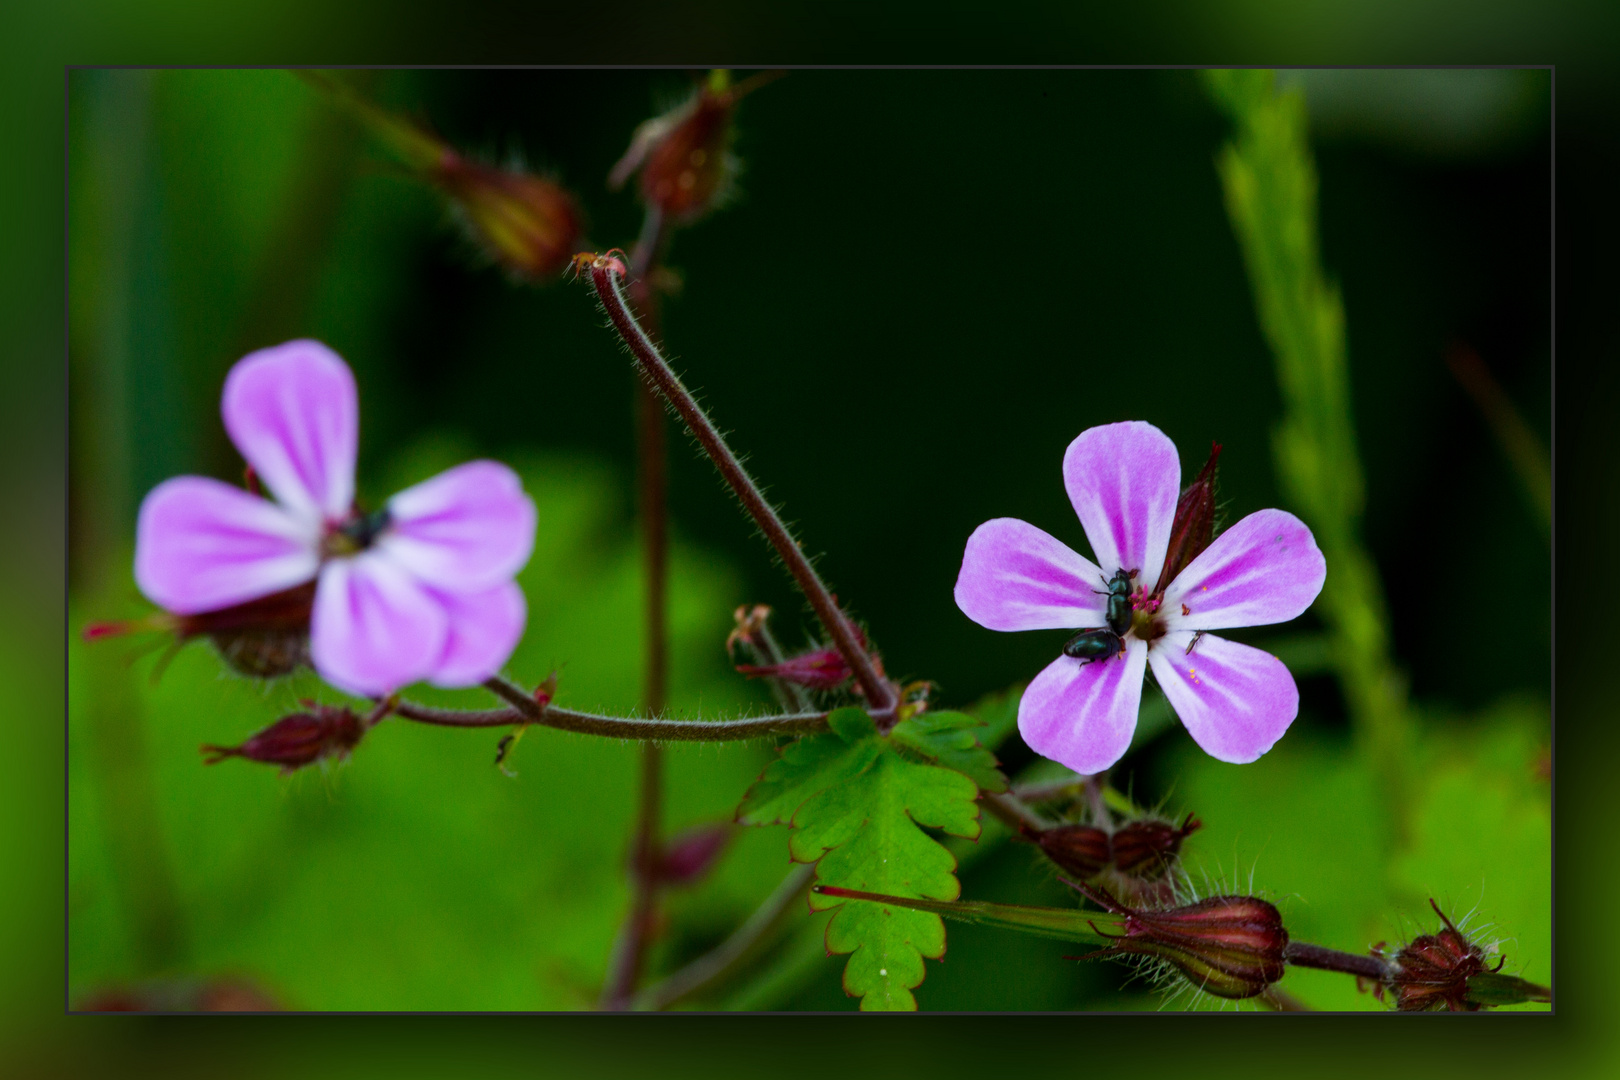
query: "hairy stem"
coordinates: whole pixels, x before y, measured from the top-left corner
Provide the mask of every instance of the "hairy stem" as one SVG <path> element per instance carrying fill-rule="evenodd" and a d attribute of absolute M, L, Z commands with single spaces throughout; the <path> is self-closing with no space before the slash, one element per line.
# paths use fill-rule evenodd
<path fill-rule="evenodd" d="M 891 715 L 897 700 L 893 688 L 879 675 L 866 651 L 860 646 L 853 625 L 845 618 L 809 560 L 700 406 L 629 311 L 616 269 L 604 263 L 591 269 L 592 283 L 614 326 L 649 380 L 675 409 L 789 569 L 838 651 L 849 665 L 870 707 Z"/>
<path fill-rule="evenodd" d="M 1291 965 L 1350 974 L 1379 982 L 1385 981 L 1390 973 L 1388 965 L 1383 961 L 1371 956 L 1354 954 L 1297 941 L 1290 941 L 1284 948 L 1284 959 Z"/>
<path fill-rule="evenodd" d="M 531 723 L 564 731 L 635 741 L 681 742 L 722 742 L 819 733 L 828 730 L 826 712 L 784 714 L 717 721 L 650 719 L 601 715 L 547 706 L 543 710 L 530 699 L 528 708 L 485 710 L 465 710 L 434 707 L 402 700 L 397 703 L 393 715 L 412 721 L 451 728 L 496 728 Z"/>

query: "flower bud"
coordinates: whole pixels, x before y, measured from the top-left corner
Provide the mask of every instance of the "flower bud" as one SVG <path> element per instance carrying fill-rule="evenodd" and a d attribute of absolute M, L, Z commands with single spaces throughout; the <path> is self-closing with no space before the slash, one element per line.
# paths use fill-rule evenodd
<path fill-rule="evenodd" d="M 1117 896 L 1134 901 L 1168 901 L 1175 897 L 1171 873 L 1179 858 L 1182 841 L 1202 825 L 1190 812 L 1180 826 L 1153 817 L 1130 821 L 1111 832 L 1094 826 L 1077 824 L 1042 830 L 1026 830 L 1026 835 L 1037 843 L 1049 859 L 1085 882 L 1105 882 Z"/>
<path fill-rule="evenodd" d="M 1155 588 L 1154 593 L 1163 591 L 1187 565 L 1211 543 L 1216 510 L 1215 497 L 1217 463 L 1222 447 L 1220 443 L 1213 443 L 1210 457 L 1193 482 L 1182 493 L 1177 504 L 1164 565 Z"/>
<path fill-rule="evenodd" d="M 205 764 L 215 764 L 229 757 L 239 757 L 268 764 L 280 765 L 285 774 L 328 757 L 346 757 L 364 736 L 365 729 L 358 717 L 347 708 L 322 706 L 306 701 L 305 706 L 311 711 L 286 716 L 234 748 L 205 744 L 200 748 L 205 757 Z"/>
<path fill-rule="evenodd" d="M 1072 824 L 1039 831 L 1031 830 L 1028 835 L 1040 846 L 1044 854 L 1060 867 L 1081 879 L 1088 881 L 1098 876 L 1112 861 L 1110 837 L 1107 831 L 1093 826 Z"/>
<path fill-rule="evenodd" d="M 814 650 L 788 659 L 777 664 L 759 665 L 743 664 L 735 665 L 736 670 L 751 678 L 772 678 L 818 690 L 830 690 L 844 683 L 851 675 L 849 665 L 835 648 Z"/>
<path fill-rule="evenodd" d="M 1163 820 L 1149 818 L 1130 822 L 1118 829 L 1112 837 L 1112 863 L 1117 874 L 1150 882 L 1162 880 L 1176 863 L 1183 839 L 1201 827 L 1201 822 L 1190 812 L 1179 827 Z"/>
<path fill-rule="evenodd" d="M 610 188 L 619 189 L 637 169 L 641 169 L 640 190 L 644 203 L 662 212 L 673 224 L 689 224 L 724 202 L 731 191 L 738 165 L 730 150 L 734 132 L 732 120 L 737 102 L 763 80 L 759 75 L 733 88 L 728 71 L 716 70 L 682 105 L 637 127 L 629 148 L 609 174 Z"/>
<path fill-rule="evenodd" d="M 1487 952 L 1462 934 L 1431 899 L 1430 904 L 1445 926 L 1438 934 L 1421 935 L 1402 948 L 1394 958 L 1388 983 L 1395 996 L 1395 1007 L 1401 1011 L 1423 1011 L 1445 1009 L 1451 1011 L 1477 1011 L 1483 1003 L 1470 998 L 1470 980 L 1483 975 L 1496 975 L 1506 958 L 1499 958 L 1496 968 L 1487 970 Z M 1488 994 L 1491 988 L 1482 984 L 1482 991 Z"/>
<path fill-rule="evenodd" d="M 570 265 L 582 231 L 582 216 L 572 195 L 553 181 L 522 171 L 497 168 L 466 159 L 447 146 L 428 178 L 451 198 L 452 204 L 471 238 L 496 262 L 517 277 L 533 281 L 554 277 Z"/>
<path fill-rule="evenodd" d="M 406 168 L 447 195 L 471 238 L 497 263 L 520 279 L 539 280 L 559 274 L 569 265 L 582 229 L 582 216 L 572 195 L 554 182 L 517 169 L 501 169 L 467 159 L 440 138 L 413 122 L 372 104 L 345 83 L 323 72 L 305 70 L 299 74 L 347 113 Z"/>
<path fill-rule="evenodd" d="M 1112 913 L 1123 916 L 1123 934 L 1114 935 L 1093 927 L 1100 934 L 1114 939 L 1112 946 L 1081 958 L 1106 955 L 1139 955 L 1168 962 L 1199 989 L 1223 998 L 1240 999 L 1256 996 L 1283 976 L 1288 935 L 1276 907 L 1255 897 L 1219 896 L 1164 910 L 1135 909 L 1124 906 L 1106 892 L 1073 882 L 1066 882 Z"/>

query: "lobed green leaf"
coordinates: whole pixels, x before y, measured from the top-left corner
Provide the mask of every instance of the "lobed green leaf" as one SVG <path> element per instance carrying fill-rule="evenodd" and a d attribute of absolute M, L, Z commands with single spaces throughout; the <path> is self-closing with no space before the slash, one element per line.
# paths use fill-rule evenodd
<path fill-rule="evenodd" d="M 805 737 L 787 747 L 746 794 L 737 816 L 742 824 L 791 824 L 789 848 L 794 861 L 815 862 L 820 883 L 901 897 L 952 901 L 960 894 L 955 857 L 922 829 L 935 828 L 953 836 L 976 838 L 980 831 L 977 798 L 981 783 L 989 790 L 1006 790 L 993 756 L 972 737 L 978 721 L 958 713 L 923 714 L 902 722 L 885 738 L 862 709 L 835 710 L 826 734 Z M 862 1010 L 914 1010 L 917 1004 L 911 990 L 925 978 L 924 959 L 940 959 L 945 949 L 945 929 L 938 914 L 873 903 L 847 904 L 840 898 L 812 894 L 812 909 L 838 908 L 826 931 L 826 948 L 833 954 L 851 954 L 842 979 L 846 992 L 861 999 Z"/>

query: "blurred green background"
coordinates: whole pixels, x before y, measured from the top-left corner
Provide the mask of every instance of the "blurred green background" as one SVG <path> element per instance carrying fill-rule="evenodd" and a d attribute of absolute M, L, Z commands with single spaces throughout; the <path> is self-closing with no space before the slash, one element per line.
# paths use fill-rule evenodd
<path fill-rule="evenodd" d="M 899 675 L 937 679 L 942 703 L 961 706 L 1039 671 L 1062 635 L 993 635 L 959 614 L 950 595 L 966 535 L 986 517 L 1020 516 L 1084 548 L 1058 473 L 1063 447 L 1084 427 L 1132 417 L 1154 421 L 1178 443 L 1188 477 L 1218 439 L 1228 519 L 1284 502 L 1272 472 L 1270 439 L 1282 407 L 1212 160 L 1229 130 L 1189 72 L 799 72 L 751 96 L 740 110 L 741 194 L 732 206 L 677 237 L 670 260 L 686 284 L 666 305 L 665 336 L 681 367 Z M 216 412 L 223 374 L 243 352 L 299 335 L 324 339 L 354 366 L 362 398 L 361 490 L 373 500 L 467 456 L 494 455 L 519 468 L 540 509 L 539 545 L 524 578 L 530 628 L 508 671 L 531 684 L 562 667 L 561 703 L 623 712 L 639 698 L 639 575 L 631 513 L 632 373 L 583 285 L 520 288 L 480 261 L 430 190 L 397 173 L 307 86 L 282 71 L 79 71 L 69 79 L 71 625 L 143 612 L 129 574 L 133 514 L 145 490 L 175 472 L 240 475 Z M 1365 535 L 1387 592 L 1395 650 L 1418 707 L 1422 785 L 1409 808 L 1414 832 L 1387 866 L 1376 784 L 1353 753 L 1338 684 L 1301 666 L 1302 716 L 1278 749 L 1253 767 L 1215 764 L 1173 726 L 1115 776 L 1143 801 L 1196 811 L 1208 825 L 1187 846 L 1194 873 L 1258 887 L 1282 905 L 1296 937 L 1353 950 L 1428 929 L 1426 897 L 1497 924 L 1511 972 L 1551 980 L 1550 802 L 1544 771 L 1551 689 L 1550 546 L 1503 452 L 1443 361 L 1454 343 L 1476 349 L 1544 446 L 1551 435 L 1551 80 L 1547 71 L 1318 72 L 1286 76 L 1307 93 L 1319 170 L 1323 261 L 1345 294 L 1356 431 L 1367 477 Z M 490 766 L 496 736 L 385 724 L 344 767 L 287 779 L 239 762 L 203 769 L 196 744 L 238 741 L 307 696 L 334 697 L 311 682 L 262 686 L 224 675 L 205 645 L 188 646 L 158 680 L 126 641 L 69 649 L 69 991 L 73 1003 L 112 989 L 243 978 L 286 1007 L 305 1009 L 573 1009 L 591 1005 L 626 898 L 622 866 L 632 807 L 634 748 L 535 730 L 517 747 L 512 780 Z M 640 210 L 602 181 L 636 124 L 690 85 L 679 71 L 391 71 L 354 76 L 377 100 L 428 122 L 455 145 L 550 172 L 582 197 L 593 246 L 628 245 Z M 707 464 L 673 433 L 675 710 L 723 714 L 767 700 L 727 668 L 722 644 L 737 603 L 772 603 L 782 636 L 798 642 L 813 623 Z M 948 955 L 917 992 L 924 1009 L 1155 1008 L 1158 1002 L 1112 966 L 1063 962 L 1063 946 L 953 924 Z M 780 830 L 748 830 L 711 880 L 674 898 L 655 964 L 666 969 L 718 942 L 788 869 Z M 849 1009 L 812 921 L 798 920 L 779 953 L 703 1004 L 773 1009 Z M 724 820 L 771 750 L 754 745 L 680 750 L 672 756 L 671 824 Z M 966 898 L 1066 904 L 1048 870 L 990 833 L 962 874 Z M 1283 985 L 1320 1008 L 1375 1008 L 1343 977 L 1295 971 Z M 1311 614 L 1294 626 L 1236 635 L 1261 645 L 1316 628 Z M 1034 760 L 1014 736 L 1000 754 L 1015 772 Z"/>

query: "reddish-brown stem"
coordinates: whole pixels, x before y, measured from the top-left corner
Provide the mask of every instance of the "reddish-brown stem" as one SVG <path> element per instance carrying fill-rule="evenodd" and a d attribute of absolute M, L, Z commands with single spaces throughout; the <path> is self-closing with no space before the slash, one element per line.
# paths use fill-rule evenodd
<path fill-rule="evenodd" d="M 1297 941 L 1289 941 L 1284 950 L 1284 958 L 1290 965 L 1344 973 L 1379 982 L 1386 980 L 1391 972 L 1388 965 L 1383 961 L 1371 956 L 1354 954 Z"/>
<path fill-rule="evenodd" d="M 400 700 L 392 711 L 394 716 L 420 723 L 453 728 L 480 729 L 532 724 L 575 733 L 638 741 L 679 742 L 707 741 L 712 742 L 740 741 L 778 736 L 794 736 L 827 731 L 828 712 L 787 714 L 718 721 L 647 719 L 592 714 L 550 706 L 532 712 L 519 708 L 487 710 L 463 710 L 434 707 Z"/>
<path fill-rule="evenodd" d="M 880 676 L 866 651 L 860 646 L 853 625 L 845 618 L 809 560 L 700 406 L 629 311 L 621 288 L 620 275 L 604 260 L 590 269 L 593 285 L 614 326 L 647 377 L 674 408 L 776 550 L 849 667 L 872 709 L 891 714 L 897 700 L 893 688 Z"/>
<path fill-rule="evenodd" d="M 645 380 L 637 380 L 637 487 L 643 542 L 645 640 L 643 708 L 656 717 L 666 705 L 668 674 L 668 630 L 667 609 L 668 531 L 667 464 L 665 421 L 660 400 Z M 645 955 L 657 919 L 658 877 L 663 766 L 661 746 L 650 741 L 641 745 L 636 822 L 630 859 L 631 910 L 622 929 L 600 1000 L 604 1010 L 628 1009 L 645 965 Z M 647 281 L 669 236 L 661 211 L 649 206 L 642 235 L 635 248 L 630 267 L 632 301 L 640 322 L 656 331 L 660 325 L 658 297 Z"/>

